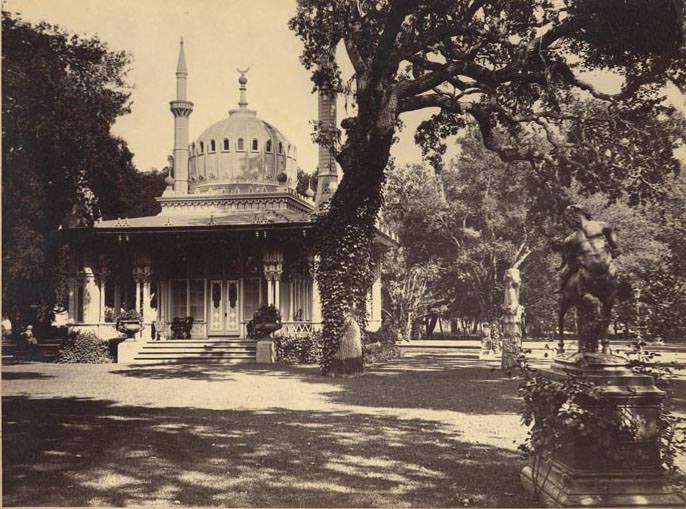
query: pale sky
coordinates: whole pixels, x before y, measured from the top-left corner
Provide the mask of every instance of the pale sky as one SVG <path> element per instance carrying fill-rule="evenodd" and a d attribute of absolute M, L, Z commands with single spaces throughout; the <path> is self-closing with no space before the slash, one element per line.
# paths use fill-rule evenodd
<path fill-rule="evenodd" d="M 256 109 L 259 117 L 280 129 L 288 139 L 298 147 L 299 164 L 305 171 L 313 172 L 317 163 L 317 147 L 311 142 L 312 122 L 316 117 L 316 96 L 312 94 L 309 74 L 300 63 L 301 43 L 286 24 L 295 11 L 296 0 L 4 0 L 4 10 L 21 13 L 23 19 L 33 22 L 44 20 L 79 34 L 98 35 L 111 49 L 129 51 L 134 58 L 127 78 L 132 87 L 132 112 L 117 121 L 113 131 L 127 141 L 138 169 L 163 168 L 173 146 L 173 117 L 168 107 L 175 94 L 175 74 L 180 39 L 182 35 L 189 73 L 188 98 L 195 104 L 190 120 L 190 142 L 213 123 L 226 117 L 228 110 L 237 107 L 238 97 L 237 67 L 253 66 L 248 74 L 248 107 Z M 393 153 L 401 163 L 419 162 L 421 155 L 413 140 L 415 123 L 411 119 Z M 340 99 L 338 121 L 345 117 L 344 102 Z"/>
<path fill-rule="evenodd" d="M 127 80 L 132 87 L 132 114 L 119 118 L 113 131 L 127 141 L 139 170 L 162 169 L 173 147 L 173 117 L 168 107 L 175 94 L 175 74 L 180 37 L 183 36 L 189 74 L 188 97 L 195 105 L 190 119 L 190 142 L 213 123 L 226 117 L 229 109 L 237 107 L 238 98 L 237 67 L 253 66 L 248 74 L 248 100 L 250 109 L 256 109 L 259 117 L 276 126 L 298 149 L 299 164 L 305 171 L 313 172 L 317 163 L 317 147 L 311 142 L 312 122 L 316 116 L 316 96 L 312 94 L 309 74 L 300 63 L 301 43 L 286 25 L 295 11 L 296 0 L 3 0 L 3 9 L 21 13 L 23 19 L 34 22 L 43 20 L 60 25 L 70 32 L 99 36 L 111 49 L 131 52 L 133 59 Z M 414 131 L 420 121 L 430 115 L 424 111 L 402 116 L 406 126 L 392 152 L 399 164 L 420 162 L 421 154 L 413 139 Z M 343 98 L 339 98 L 339 122 L 345 115 Z M 683 95 L 673 102 L 684 105 Z"/>

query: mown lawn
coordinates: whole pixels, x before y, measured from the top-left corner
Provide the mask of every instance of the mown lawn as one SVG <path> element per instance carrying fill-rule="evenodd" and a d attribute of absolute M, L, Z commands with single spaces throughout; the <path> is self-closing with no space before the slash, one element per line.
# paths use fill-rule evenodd
<path fill-rule="evenodd" d="M 359 378 L 333 379 L 320 377 L 316 367 L 200 366 L 53 365 L 36 363 L 3 368 L 3 506 L 126 506 L 130 505 L 259 507 L 264 506 L 310 507 L 433 506 L 525 507 L 534 505 L 520 486 L 519 472 L 523 464 L 516 452 L 516 443 L 525 437 L 517 414 L 516 381 L 484 364 L 444 355 L 417 355 L 376 367 Z"/>

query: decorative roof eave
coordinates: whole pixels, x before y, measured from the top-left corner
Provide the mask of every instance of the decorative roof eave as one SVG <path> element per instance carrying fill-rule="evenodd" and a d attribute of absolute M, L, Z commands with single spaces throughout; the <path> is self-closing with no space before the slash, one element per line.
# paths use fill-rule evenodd
<path fill-rule="evenodd" d="M 84 231 L 91 231 L 97 235 L 106 235 L 126 233 L 131 234 L 174 233 L 172 234 L 187 233 L 214 233 L 234 231 L 238 232 L 272 230 L 311 230 L 314 224 L 310 222 L 291 222 L 289 223 L 262 223 L 239 225 L 216 225 L 194 226 L 182 225 L 184 226 L 166 226 L 110 228 L 88 228 L 70 229 L 73 231 L 79 230 Z"/>
<path fill-rule="evenodd" d="M 186 225 L 174 226 L 154 226 L 144 227 L 140 226 L 134 227 L 129 226 L 100 228 L 88 227 L 69 228 L 56 231 L 63 239 L 85 237 L 96 237 L 105 238 L 125 235 L 127 239 L 131 238 L 176 236 L 180 234 L 185 235 L 231 233 L 239 233 L 284 232 L 297 232 L 299 236 L 308 237 L 313 226 L 312 222 L 291 222 L 287 223 L 262 223 L 239 225 L 208 225 L 190 226 Z"/>
<path fill-rule="evenodd" d="M 280 203 L 284 203 L 292 209 L 307 213 L 312 213 L 315 205 L 290 192 L 286 193 L 277 191 L 273 192 L 266 192 L 240 193 L 235 194 L 223 193 L 203 193 L 187 195 L 160 197 L 155 198 L 163 208 L 168 207 L 218 207 L 232 209 L 247 209 L 252 208 L 261 209 L 260 204 Z M 248 205 L 253 204 L 257 207 L 239 207 L 240 203 Z"/>
<path fill-rule="evenodd" d="M 194 226 L 182 225 L 174 226 L 171 217 L 172 224 L 163 226 L 132 226 L 127 224 L 126 220 L 121 220 L 121 226 L 105 227 L 80 227 L 64 229 L 55 232 L 64 237 L 94 236 L 103 237 L 125 235 L 138 237 L 142 236 L 210 233 L 279 231 L 283 232 L 292 231 L 300 231 L 305 238 L 314 227 L 314 221 L 271 222 L 244 224 L 210 224 L 211 217 L 207 224 Z M 384 249 L 389 249 L 398 245 L 397 237 L 384 229 L 375 227 L 375 244 Z"/>

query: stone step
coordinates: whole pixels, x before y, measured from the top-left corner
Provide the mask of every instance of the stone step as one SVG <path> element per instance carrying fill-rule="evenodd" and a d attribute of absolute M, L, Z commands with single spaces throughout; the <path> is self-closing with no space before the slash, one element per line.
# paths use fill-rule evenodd
<path fill-rule="evenodd" d="M 199 363 L 212 362 L 227 363 L 255 362 L 256 354 L 256 341 L 239 338 L 222 337 L 220 338 L 192 339 L 183 339 L 159 341 L 146 341 L 139 352 L 133 358 L 134 363 L 155 363 L 160 362 L 165 363 L 178 362 Z"/>
<path fill-rule="evenodd" d="M 243 350 L 256 350 L 256 346 L 253 344 L 232 344 L 210 345 L 204 344 L 182 345 L 146 344 L 142 347 L 145 349 L 164 350 Z"/>
<path fill-rule="evenodd" d="M 196 340 L 174 340 L 156 341 L 149 340 L 145 341 L 145 345 L 162 345 L 185 346 L 199 346 L 206 345 L 211 346 L 234 345 L 256 346 L 255 341 L 235 340 L 216 340 L 212 341 Z"/>
<path fill-rule="evenodd" d="M 210 358 L 198 357 L 190 357 L 186 358 L 182 357 L 165 357 L 150 357 L 134 358 L 133 363 L 136 364 L 220 364 L 224 365 L 245 364 L 250 364 L 255 363 L 255 357 L 245 358 L 223 357 Z"/>

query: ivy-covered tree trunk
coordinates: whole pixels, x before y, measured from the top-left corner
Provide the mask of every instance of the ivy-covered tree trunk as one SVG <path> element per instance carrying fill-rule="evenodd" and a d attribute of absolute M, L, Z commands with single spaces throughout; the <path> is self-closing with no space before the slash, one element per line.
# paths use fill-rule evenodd
<path fill-rule="evenodd" d="M 394 116 L 389 114 L 381 125 L 372 123 L 362 124 L 364 118 L 379 118 L 378 115 L 360 116 L 359 124 L 348 126 L 348 140 L 337 158 L 343 170 L 343 178 L 325 213 L 318 218 L 316 250 L 319 260 L 316 276 L 320 291 L 323 320 L 323 354 L 321 366 L 323 374 L 351 374 L 363 371 L 361 334 L 354 341 L 359 345 L 341 344 L 346 331 L 346 318 L 352 316 L 363 331 L 366 325 L 366 297 L 374 278 L 375 268 L 374 243 L 375 224 L 382 202 L 381 191 L 392 142 Z M 390 108 L 388 98 L 381 98 L 385 108 Z M 354 335 L 348 334 L 345 341 L 353 341 Z M 359 359 L 348 358 L 351 353 L 359 355 Z"/>

